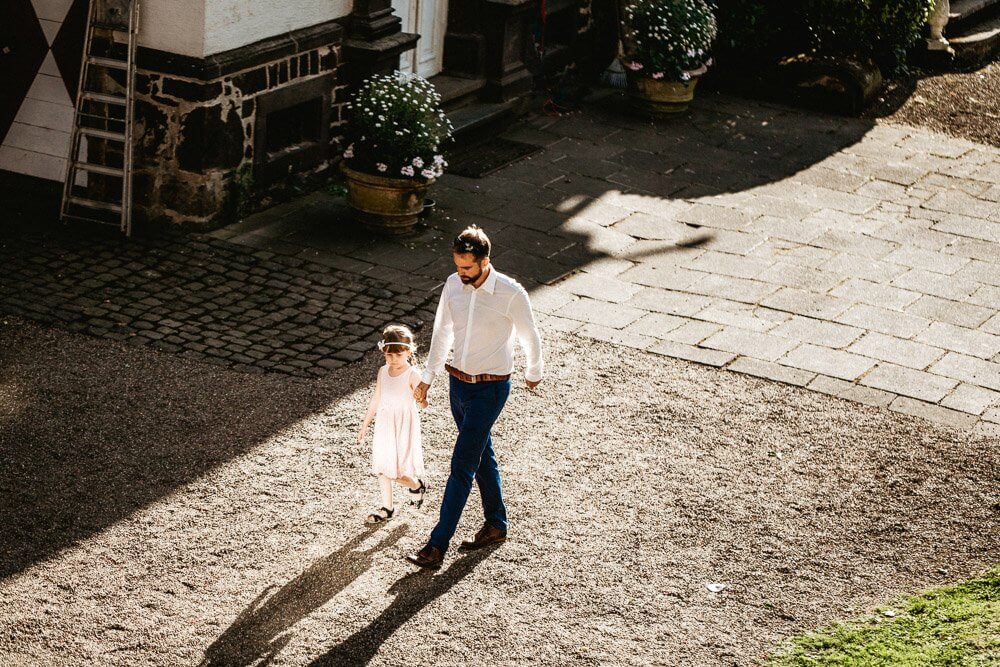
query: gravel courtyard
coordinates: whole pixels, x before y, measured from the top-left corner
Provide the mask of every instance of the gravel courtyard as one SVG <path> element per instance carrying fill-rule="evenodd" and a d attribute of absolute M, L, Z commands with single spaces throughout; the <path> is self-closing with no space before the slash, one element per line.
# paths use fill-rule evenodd
<path fill-rule="evenodd" d="M 464 556 L 453 549 L 439 574 L 416 572 L 401 557 L 422 543 L 438 510 L 453 433 L 442 383 L 434 386 L 424 424 L 431 493 L 423 510 L 406 509 L 386 527 L 368 530 L 361 521 L 376 500 L 365 449 L 353 441 L 378 360 L 374 355 L 314 381 L 276 374 L 252 375 L 167 354 L 44 328 L 11 316 L 0 327 L 0 519 L 5 538 L 0 545 L 0 654 L 5 665 L 174 665 L 515 664 L 756 664 L 785 637 L 835 619 L 855 616 L 903 593 L 965 578 L 1000 560 L 1000 535 L 988 529 L 1000 518 L 1000 458 L 995 441 L 810 391 L 547 330 L 548 378 L 536 395 L 516 387 L 496 433 L 512 523 L 509 543 L 489 553 Z M 465 537 L 479 526 L 475 492 L 458 534 Z M 719 594 L 705 589 L 710 582 L 727 585 Z"/>

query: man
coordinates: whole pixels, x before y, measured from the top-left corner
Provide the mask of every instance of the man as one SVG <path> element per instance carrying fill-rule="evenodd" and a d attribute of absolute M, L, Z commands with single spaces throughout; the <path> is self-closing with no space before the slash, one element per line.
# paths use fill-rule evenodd
<path fill-rule="evenodd" d="M 532 390 L 541 382 L 543 370 L 540 340 L 527 293 L 516 281 L 496 270 L 490 262 L 491 243 L 484 231 L 474 225 L 461 233 L 453 243 L 453 258 L 457 270 L 445 283 L 437 310 L 426 369 L 421 382 L 414 391 L 415 400 L 423 402 L 434 377 L 445 371 L 449 373 L 451 410 L 459 431 L 452 458 L 450 475 L 444 492 L 439 519 L 426 546 L 407 559 L 424 568 L 439 568 L 455 531 L 475 478 L 482 498 L 485 522 L 473 539 L 462 543 L 461 549 L 476 549 L 505 541 L 507 533 L 507 519 L 491 431 L 509 396 L 514 355 L 513 344 L 516 336 L 526 353 L 525 383 Z M 445 364 L 449 352 L 454 352 L 452 364 Z"/>

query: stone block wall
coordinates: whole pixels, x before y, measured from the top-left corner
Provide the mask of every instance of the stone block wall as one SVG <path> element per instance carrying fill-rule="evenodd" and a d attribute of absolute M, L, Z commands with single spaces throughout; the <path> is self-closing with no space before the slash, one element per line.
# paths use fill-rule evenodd
<path fill-rule="evenodd" d="M 213 225 L 231 205 L 237 180 L 244 189 L 249 182 L 256 191 L 265 188 L 282 174 L 318 172 L 328 168 L 337 149 L 347 98 L 346 86 L 338 83 L 343 29 L 337 22 L 329 22 L 205 58 L 195 58 L 151 50 L 140 50 L 136 89 L 134 204 L 136 219 L 156 224 Z M 321 129 L 312 131 L 311 141 L 291 147 L 277 158 L 266 153 L 254 135 L 262 125 L 260 99 L 281 90 L 285 106 L 319 97 L 324 105 L 313 105 L 321 115 L 308 123 L 322 123 Z"/>

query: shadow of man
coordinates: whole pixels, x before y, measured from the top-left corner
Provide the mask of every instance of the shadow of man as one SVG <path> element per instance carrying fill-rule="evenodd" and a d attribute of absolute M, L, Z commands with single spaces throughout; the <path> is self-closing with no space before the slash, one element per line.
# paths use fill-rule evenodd
<path fill-rule="evenodd" d="M 375 655 L 383 643 L 397 630 L 427 605 L 446 593 L 492 553 L 500 545 L 494 545 L 460 557 L 446 571 L 432 576 L 428 571 L 418 570 L 405 575 L 390 587 L 389 592 L 397 594 L 392 603 L 375 619 L 367 626 L 356 632 L 325 654 L 312 662 L 309 667 L 326 667 L 367 664 Z"/>
<path fill-rule="evenodd" d="M 404 524 L 398 526 L 373 547 L 363 551 L 354 551 L 377 527 L 367 528 L 338 550 L 321 559 L 268 598 L 268 595 L 276 586 L 269 586 L 254 601 L 206 651 L 201 666 L 226 665 L 247 665 L 261 661 L 265 665 L 279 653 L 292 637 L 287 631 L 306 616 L 327 602 L 371 567 L 374 553 L 394 544 L 406 533 L 408 526 Z"/>

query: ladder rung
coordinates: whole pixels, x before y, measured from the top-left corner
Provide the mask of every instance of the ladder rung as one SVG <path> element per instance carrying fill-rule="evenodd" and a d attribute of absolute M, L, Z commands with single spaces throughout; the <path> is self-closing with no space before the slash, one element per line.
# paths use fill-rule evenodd
<path fill-rule="evenodd" d="M 86 127 L 80 127 L 79 132 L 84 135 L 93 136 L 99 138 L 123 142 L 125 141 L 125 137 L 124 133 L 110 131 Z"/>
<path fill-rule="evenodd" d="M 123 177 L 124 173 L 123 169 L 90 163 L 82 162 L 75 162 L 73 166 L 76 169 L 111 176 Z"/>
<path fill-rule="evenodd" d="M 120 221 L 116 220 L 108 220 L 80 215 L 71 213 L 64 212 L 60 215 L 62 219 L 71 219 L 101 224 L 104 225 L 120 227 Z"/>
<path fill-rule="evenodd" d="M 104 210 L 120 213 L 123 207 L 119 204 L 94 200 L 72 196 L 68 197 L 68 202 L 72 204 L 89 208 Z"/>
<path fill-rule="evenodd" d="M 126 122 L 124 118 L 116 118 L 104 115 L 86 113 L 81 111 L 77 113 L 78 118 L 83 119 L 91 120 L 104 123 L 124 124 Z M 88 125 L 81 125 L 81 127 L 92 127 Z M 108 128 L 100 128 L 104 130 Z"/>
<path fill-rule="evenodd" d="M 121 60 L 98 56 L 88 55 L 87 60 L 88 64 L 98 65 L 105 67 L 126 70 L 128 66 L 126 60 Z"/>
<path fill-rule="evenodd" d="M 109 94 L 89 91 L 84 91 L 82 94 L 84 100 L 102 103 L 117 104 L 123 106 L 127 104 L 127 98 L 123 96 Z"/>
<path fill-rule="evenodd" d="M 92 27 L 106 30 L 110 30 L 118 32 L 128 33 L 130 29 L 128 25 L 106 23 L 98 21 L 92 22 Z"/>

